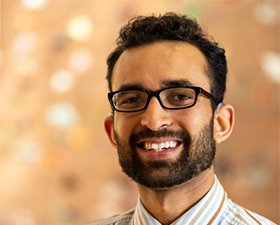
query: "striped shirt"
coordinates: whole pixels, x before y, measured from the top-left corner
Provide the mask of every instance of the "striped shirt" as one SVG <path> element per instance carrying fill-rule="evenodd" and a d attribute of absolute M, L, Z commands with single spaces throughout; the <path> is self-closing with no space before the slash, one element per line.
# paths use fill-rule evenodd
<path fill-rule="evenodd" d="M 235 204 L 228 198 L 226 193 L 218 180 L 215 175 L 215 181 L 212 187 L 208 193 L 193 207 L 170 225 L 206 225 L 210 224 L 215 225 L 276 225 L 276 224 L 263 217 L 244 208 Z M 142 203 L 140 197 L 135 208 L 123 214 L 116 216 L 103 220 L 90 224 L 91 225 L 161 225 L 161 223 L 154 218 L 145 208 Z"/>

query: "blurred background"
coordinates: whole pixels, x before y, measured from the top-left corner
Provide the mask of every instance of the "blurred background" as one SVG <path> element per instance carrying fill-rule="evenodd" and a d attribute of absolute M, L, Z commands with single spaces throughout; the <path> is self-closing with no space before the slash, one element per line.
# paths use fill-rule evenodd
<path fill-rule="evenodd" d="M 279 96 L 280 70 L 279 35 L 279 1 L 234 1 L 136 0 L 1 0 L 1 50 L 0 54 L 1 76 L 1 107 L 0 122 L 1 128 L 0 143 L 1 149 L 0 166 L 1 202 L 0 225 L 73 225 L 84 224 L 125 211 L 135 206 L 137 195 L 136 186 L 122 173 L 118 164 L 116 150 L 111 147 L 103 128 L 103 121 L 110 111 L 106 97 L 107 85 L 105 80 L 106 70 L 106 58 L 114 47 L 119 28 L 132 17 L 140 14 L 147 15 L 172 11 L 194 15 L 220 43 L 226 48 L 229 68 L 228 85 L 225 102 L 234 105 L 236 112 L 236 124 L 232 136 L 225 142 L 219 145 L 215 164 L 217 176 L 233 201 L 278 223 L 279 219 Z"/>

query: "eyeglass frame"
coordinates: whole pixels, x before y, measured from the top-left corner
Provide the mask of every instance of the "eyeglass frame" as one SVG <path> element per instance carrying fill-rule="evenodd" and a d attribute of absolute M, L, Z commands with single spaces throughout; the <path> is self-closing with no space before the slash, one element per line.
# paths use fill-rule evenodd
<path fill-rule="evenodd" d="M 165 88 L 155 91 L 150 91 L 143 89 L 134 89 L 120 90 L 112 92 L 109 92 L 107 95 L 109 101 L 114 110 L 120 112 L 128 112 L 126 113 L 134 112 L 138 112 L 146 109 L 148 106 L 152 97 L 155 96 L 159 102 L 162 107 L 162 108 L 170 110 L 177 110 L 189 108 L 193 107 L 196 104 L 198 96 L 200 93 L 202 94 L 209 99 L 216 101 L 218 103 L 220 102 L 216 97 L 211 94 L 200 87 L 190 86 L 172 86 L 174 87 L 169 87 Z M 161 100 L 160 95 L 161 92 L 169 89 L 173 89 L 174 88 L 186 88 L 193 89 L 195 92 L 195 98 L 193 104 L 188 106 L 176 108 L 171 108 L 164 106 L 164 105 Z M 114 103 L 113 102 L 113 98 L 115 94 L 123 92 L 127 92 L 128 91 L 141 91 L 147 94 L 148 96 L 146 103 L 143 108 L 135 110 L 130 111 L 124 110 L 120 110 L 116 108 Z"/>

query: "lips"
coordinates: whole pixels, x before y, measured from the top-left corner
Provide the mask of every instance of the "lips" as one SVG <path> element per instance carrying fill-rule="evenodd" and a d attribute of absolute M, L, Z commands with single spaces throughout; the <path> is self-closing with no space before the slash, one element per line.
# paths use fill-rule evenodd
<path fill-rule="evenodd" d="M 167 141 L 158 143 L 152 142 L 141 142 L 138 146 L 146 150 L 154 152 L 160 152 L 171 149 L 176 147 L 181 143 L 177 141 Z"/>

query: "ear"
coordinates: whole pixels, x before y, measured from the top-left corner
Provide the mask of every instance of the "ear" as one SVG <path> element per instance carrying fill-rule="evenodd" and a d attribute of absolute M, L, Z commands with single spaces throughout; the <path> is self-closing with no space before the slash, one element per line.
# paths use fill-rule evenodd
<path fill-rule="evenodd" d="M 114 134 L 114 118 L 111 114 L 110 116 L 106 117 L 104 121 L 104 127 L 108 137 L 112 145 L 112 146 L 116 148 L 116 142 Z"/>
<path fill-rule="evenodd" d="M 215 111 L 214 122 L 214 139 L 217 144 L 220 143 L 228 138 L 231 134 L 233 129 L 234 123 L 234 109 L 231 105 L 227 104 L 225 105 L 224 105 L 217 111 L 218 110 Z"/>

